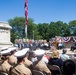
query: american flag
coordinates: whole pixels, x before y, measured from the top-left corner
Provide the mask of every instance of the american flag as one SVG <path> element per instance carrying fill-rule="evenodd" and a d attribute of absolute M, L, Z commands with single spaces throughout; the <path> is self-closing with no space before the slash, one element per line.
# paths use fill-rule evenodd
<path fill-rule="evenodd" d="M 28 25 L 28 0 L 25 0 L 25 13 L 26 21 L 26 25 Z"/>

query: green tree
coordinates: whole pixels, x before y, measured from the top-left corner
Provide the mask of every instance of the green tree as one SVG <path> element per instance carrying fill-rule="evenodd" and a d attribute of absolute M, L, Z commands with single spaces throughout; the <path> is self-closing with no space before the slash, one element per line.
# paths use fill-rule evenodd
<path fill-rule="evenodd" d="M 66 23 L 64 23 L 62 27 L 62 36 L 70 36 L 70 34 L 69 25 Z"/>
<path fill-rule="evenodd" d="M 16 17 L 13 19 L 9 19 L 8 22 L 12 27 L 11 34 L 11 40 L 13 43 L 15 39 L 18 38 L 22 38 L 26 35 L 22 33 L 24 33 L 25 18 L 23 17 Z"/>
<path fill-rule="evenodd" d="M 61 34 L 61 32 L 59 27 L 55 22 L 51 22 L 49 26 L 50 30 L 50 38 L 53 37 L 62 35 Z"/>
<path fill-rule="evenodd" d="M 63 21 L 58 21 L 56 22 L 51 22 L 49 26 L 50 30 L 50 39 L 51 37 L 60 36 L 66 36 L 70 34 L 70 32 L 67 24 L 62 22 Z"/>
<path fill-rule="evenodd" d="M 45 23 L 41 24 L 42 23 L 38 24 L 37 28 L 40 36 L 43 38 L 41 39 L 49 39 L 49 24 Z"/>
<path fill-rule="evenodd" d="M 25 18 L 23 17 L 16 17 L 13 19 L 9 19 L 8 22 L 12 27 L 11 34 L 11 40 L 13 43 L 15 39 L 18 38 L 24 38 L 25 36 Z M 38 35 L 36 34 L 35 33 L 37 33 L 36 26 L 37 25 L 32 22 L 34 22 L 32 18 L 29 18 L 28 23 L 27 29 L 28 35 L 28 39 L 32 39 L 33 38 L 33 31 L 36 31 L 34 33 L 35 35 Z"/>
<path fill-rule="evenodd" d="M 72 20 L 74 21 L 70 21 L 69 24 L 69 28 L 72 36 L 75 36 L 76 34 L 76 20 Z"/>

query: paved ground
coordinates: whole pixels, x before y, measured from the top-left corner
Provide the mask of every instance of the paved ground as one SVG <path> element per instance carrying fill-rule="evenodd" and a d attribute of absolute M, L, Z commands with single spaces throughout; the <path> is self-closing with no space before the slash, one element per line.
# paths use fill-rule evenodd
<path fill-rule="evenodd" d="M 68 54 L 70 56 L 75 53 L 72 51 L 70 51 L 70 48 L 66 48 L 67 52 L 66 54 Z M 53 54 L 52 53 L 52 51 L 50 50 L 46 50 L 46 53 L 49 55 Z M 60 50 L 58 50 L 60 54 L 62 53 L 62 49 Z"/>

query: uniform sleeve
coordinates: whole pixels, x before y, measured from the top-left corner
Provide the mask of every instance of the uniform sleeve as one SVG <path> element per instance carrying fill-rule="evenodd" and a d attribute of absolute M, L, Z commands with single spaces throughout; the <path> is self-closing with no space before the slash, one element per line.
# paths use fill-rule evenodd
<path fill-rule="evenodd" d="M 16 68 L 12 69 L 11 74 L 14 75 L 19 75 L 19 73 L 14 69 Z"/>
<path fill-rule="evenodd" d="M 44 72 L 48 74 L 49 72 L 51 75 L 51 72 L 46 65 L 44 65 L 43 70 Z"/>
<path fill-rule="evenodd" d="M 17 64 L 17 58 L 15 56 L 15 64 Z"/>
<path fill-rule="evenodd" d="M 2 65 L 1 68 L 2 71 L 6 72 L 9 70 L 6 71 L 6 67 Z"/>

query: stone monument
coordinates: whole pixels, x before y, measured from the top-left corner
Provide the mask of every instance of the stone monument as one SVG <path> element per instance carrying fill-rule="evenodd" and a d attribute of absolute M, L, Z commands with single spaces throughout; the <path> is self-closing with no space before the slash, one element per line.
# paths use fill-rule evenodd
<path fill-rule="evenodd" d="M 12 44 L 10 39 L 11 37 L 10 36 L 10 32 L 12 28 L 8 23 L 0 22 L 0 47 L 4 47 L 6 46 L 10 47 L 14 45 Z"/>

